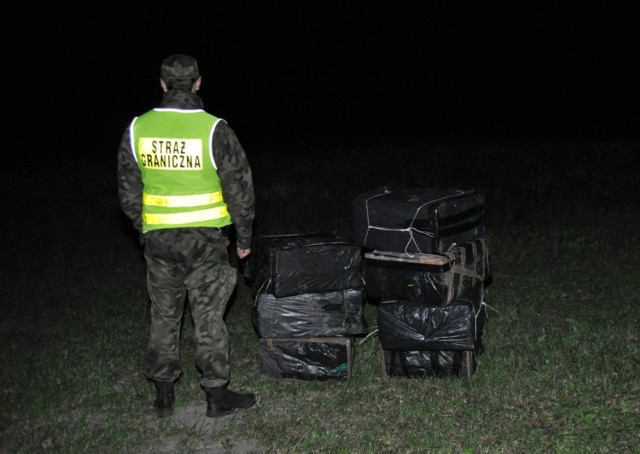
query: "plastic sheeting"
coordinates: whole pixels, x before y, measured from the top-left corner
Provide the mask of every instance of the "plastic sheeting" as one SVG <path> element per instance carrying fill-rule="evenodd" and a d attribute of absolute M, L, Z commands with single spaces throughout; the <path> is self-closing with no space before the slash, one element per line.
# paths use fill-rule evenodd
<path fill-rule="evenodd" d="M 350 378 L 354 356 L 353 340 L 348 337 L 341 337 L 325 338 L 320 337 L 316 338 L 260 338 L 260 373 L 276 378 L 289 378 L 307 380 L 347 379 Z"/>
<path fill-rule="evenodd" d="M 383 350 L 385 372 L 392 377 L 419 378 L 444 378 L 453 377 L 472 378 L 477 368 L 477 360 L 483 350 L 481 346 L 472 351 L 405 351 Z"/>
<path fill-rule="evenodd" d="M 479 342 L 485 316 L 485 310 L 481 302 L 458 300 L 446 306 L 436 306 L 401 300 L 385 301 L 379 304 L 377 318 L 379 333 L 379 338 L 383 349 L 407 351 L 418 350 L 474 350 Z"/>
<path fill-rule="evenodd" d="M 436 305 L 448 305 L 457 298 L 482 299 L 484 283 L 488 275 L 488 252 L 485 238 L 479 238 L 456 247 L 442 255 L 422 254 L 417 253 L 409 255 L 403 253 L 380 251 L 368 252 L 364 254 L 363 276 L 367 295 L 372 299 L 402 299 Z"/>
<path fill-rule="evenodd" d="M 311 337 L 356 336 L 366 334 L 368 326 L 364 316 L 364 291 L 361 287 L 357 288 L 320 293 L 309 293 L 279 298 L 269 294 L 262 294 L 258 296 L 252 310 L 252 320 L 256 333 L 261 337 Z"/>
<path fill-rule="evenodd" d="M 368 249 L 412 253 L 425 253 L 440 254 L 449 250 L 453 245 L 466 243 L 484 235 L 484 204 L 487 196 L 483 193 L 471 190 L 467 191 L 458 189 L 427 189 L 423 188 L 407 189 L 383 188 L 362 193 L 354 198 L 353 205 L 353 237 L 355 242 Z"/>
<path fill-rule="evenodd" d="M 320 234 L 292 234 L 257 237 L 252 246 L 252 250 L 245 274 L 251 281 L 251 285 L 254 296 L 260 293 L 269 293 L 277 297 L 283 297 L 307 293 L 319 293 L 363 286 L 362 275 L 362 260 L 363 252 L 360 246 L 330 235 Z"/>

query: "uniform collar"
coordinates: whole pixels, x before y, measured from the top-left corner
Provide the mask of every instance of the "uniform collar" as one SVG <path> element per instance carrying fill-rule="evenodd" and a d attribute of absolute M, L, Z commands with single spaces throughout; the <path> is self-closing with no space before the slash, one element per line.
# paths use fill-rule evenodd
<path fill-rule="evenodd" d="M 175 88 L 164 93 L 160 107 L 163 108 L 196 109 L 203 109 L 204 103 L 200 96 L 188 90 L 180 88 Z"/>

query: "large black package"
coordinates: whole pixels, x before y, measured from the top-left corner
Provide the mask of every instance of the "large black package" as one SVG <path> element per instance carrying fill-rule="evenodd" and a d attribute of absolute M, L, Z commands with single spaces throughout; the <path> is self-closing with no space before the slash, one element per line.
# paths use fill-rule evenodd
<path fill-rule="evenodd" d="M 249 257 L 245 271 L 251 282 L 251 286 L 254 297 L 259 293 L 266 292 L 278 297 L 284 297 L 297 294 L 325 292 L 362 286 L 362 250 L 360 246 L 327 234 L 292 234 L 286 235 L 258 236 L 252 245 L 252 253 Z"/>
<path fill-rule="evenodd" d="M 386 374 L 392 377 L 417 378 L 446 378 L 451 377 L 472 378 L 477 368 L 478 358 L 482 352 L 482 346 L 478 346 L 475 350 L 469 351 L 405 351 L 383 350 L 383 367 Z"/>
<path fill-rule="evenodd" d="M 427 305 L 410 301 L 398 300 L 381 302 L 378 306 L 377 317 L 379 337 L 383 349 L 408 351 L 419 350 L 474 350 L 479 343 L 486 315 L 483 302 L 475 302 L 463 300 L 457 300 L 447 306 L 433 305 Z"/>
<path fill-rule="evenodd" d="M 356 336 L 366 334 L 368 326 L 364 316 L 364 291 L 361 287 L 330 292 L 316 293 L 308 293 L 278 298 L 268 293 L 259 293 L 252 310 L 252 319 L 253 325 L 259 337 L 313 337 Z"/>
<path fill-rule="evenodd" d="M 366 293 L 372 299 L 402 299 L 436 305 L 448 305 L 457 298 L 482 298 L 485 280 L 488 276 L 488 252 L 485 238 L 479 238 L 455 247 L 441 255 L 417 253 L 409 254 L 401 252 L 375 251 L 364 253 L 363 274 Z"/>
<path fill-rule="evenodd" d="M 352 337 L 317 337 L 315 338 L 260 338 L 260 370 L 262 374 L 277 378 L 291 378 L 305 380 L 350 379 L 355 352 Z"/>
<path fill-rule="evenodd" d="M 441 254 L 449 250 L 452 245 L 466 243 L 484 235 L 484 206 L 486 195 L 480 191 L 452 189 L 396 189 L 383 188 L 359 194 L 353 201 L 353 241 L 370 250 L 394 251 L 396 252 Z"/>

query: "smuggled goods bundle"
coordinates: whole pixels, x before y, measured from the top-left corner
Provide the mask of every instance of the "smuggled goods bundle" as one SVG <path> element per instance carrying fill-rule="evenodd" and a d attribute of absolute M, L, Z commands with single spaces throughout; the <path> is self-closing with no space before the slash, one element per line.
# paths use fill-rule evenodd
<path fill-rule="evenodd" d="M 250 280 L 254 296 L 260 293 L 269 293 L 276 297 L 332 291 L 362 286 L 361 264 L 362 260 L 362 249 L 357 245 L 328 234 L 290 234 L 286 235 L 257 236 L 252 245 L 252 253 L 245 269 L 245 274 Z"/>
<path fill-rule="evenodd" d="M 260 364 L 260 372 L 273 378 L 289 378 L 305 380 L 350 379 L 354 356 L 354 340 L 350 337 L 300 337 L 298 338 L 260 338 L 259 344 Z"/>
<path fill-rule="evenodd" d="M 365 294 L 362 276 L 362 249 L 358 246 L 328 234 L 292 234 L 257 237 L 252 246 L 252 255 L 244 274 L 250 279 L 254 300 L 252 323 L 259 337 L 261 373 L 276 378 L 291 378 L 309 380 L 322 380 L 335 378 L 346 379 L 350 377 L 354 354 L 354 337 L 367 334 L 367 325 L 364 315 Z"/>
<path fill-rule="evenodd" d="M 405 253 L 388 251 L 374 251 L 364 253 L 363 277 L 368 298 L 380 300 L 396 298 L 425 303 L 447 305 L 457 298 L 475 295 L 481 299 L 485 281 L 489 275 L 487 246 L 485 238 L 478 238 L 453 248 L 442 254 Z"/>
<path fill-rule="evenodd" d="M 424 304 L 405 300 L 385 301 L 378 304 L 378 317 L 379 337 L 383 355 L 385 372 L 390 376 L 401 377 L 450 377 L 454 376 L 471 378 L 476 368 L 477 358 L 483 351 L 481 336 L 486 316 L 484 305 L 474 301 L 459 299 L 445 306 Z"/>
<path fill-rule="evenodd" d="M 485 318 L 484 289 L 490 279 L 488 250 L 485 237 L 484 216 L 485 194 L 474 190 L 442 189 L 397 189 L 381 188 L 360 194 L 353 202 L 353 238 L 363 249 L 363 278 L 368 300 L 378 304 L 377 323 L 385 374 L 396 377 L 471 377 L 476 369 L 478 356 L 483 352 L 481 336 Z"/>
<path fill-rule="evenodd" d="M 385 187 L 360 194 L 353 200 L 353 241 L 370 250 L 397 251 L 395 252 L 440 254 L 449 250 L 452 245 L 466 243 L 484 235 L 484 207 L 486 196 L 482 191 L 456 189 L 394 188 Z"/>

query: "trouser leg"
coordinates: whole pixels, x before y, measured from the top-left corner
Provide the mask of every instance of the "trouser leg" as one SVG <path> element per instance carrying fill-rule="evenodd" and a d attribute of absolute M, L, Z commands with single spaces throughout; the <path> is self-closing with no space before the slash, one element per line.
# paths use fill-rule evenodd
<path fill-rule="evenodd" d="M 185 291 L 181 289 L 162 288 L 155 286 L 150 281 L 148 287 L 151 304 L 151 323 L 150 334 L 146 357 L 146 377 L 154 381 L 161 382 L 174 382 L 181 374 L 180 352 L 180 332 L 184 306 Z"/>
<path fill-rule="evenodd" d="M 217 387 L 226 385 L 229 381 L 230 375 L 228 330 L 223 318 L 228 301 L 235 288 L 236 280 L 236 270 L 225 262 L 208 269 L 207 282 L 202 286 L 189 290 L 189 297 L 191 312 L 193 316 L 196 342 L 195 359 L 196 364 L 202 373 L 201 385 L 207 387 Z"/>

